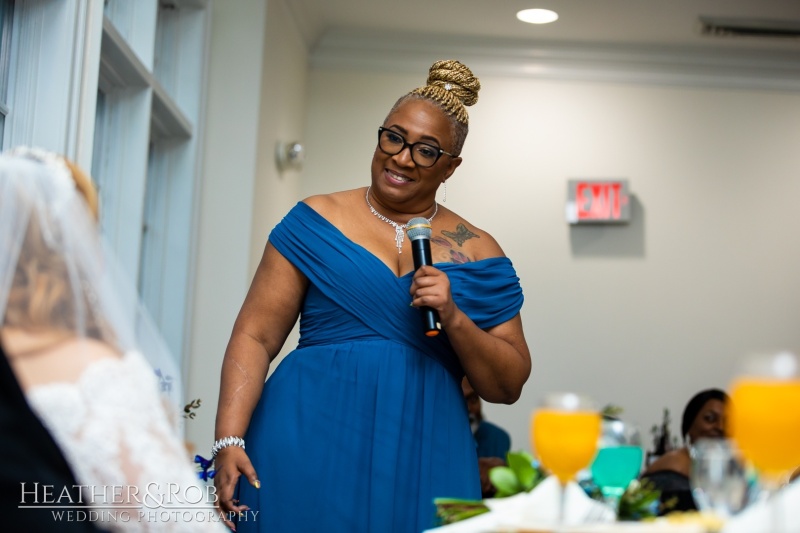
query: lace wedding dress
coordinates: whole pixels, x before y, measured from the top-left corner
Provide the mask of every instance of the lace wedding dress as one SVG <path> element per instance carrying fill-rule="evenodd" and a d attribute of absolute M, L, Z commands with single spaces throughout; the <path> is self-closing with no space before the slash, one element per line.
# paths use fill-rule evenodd
<path fill-rule="evenodd" d="M 139 352 L 129 352 L 119 358 L 106 358 L 90 363 L 75 382 L 58 382 L 36 385 L 26 391 L 28 401 L 61 448 L 81 486 L 81 493 L 99 527 L 113 531 L 184 531 L 199 532 L 228 530 L 220 523 L 219 512 L 213 506 L 213 489 L 200 484 L 186 451 L 171 425 L 158 391 L 158 381 L 152 369 Z M 53 491 L 56 498 L 60 490 L 57 486 Z"/>

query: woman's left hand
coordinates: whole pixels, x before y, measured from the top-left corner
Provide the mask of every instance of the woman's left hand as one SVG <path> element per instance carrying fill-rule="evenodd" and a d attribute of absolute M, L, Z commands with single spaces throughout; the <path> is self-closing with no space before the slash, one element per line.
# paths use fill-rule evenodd
<path fill-rule="evenodd" d="M 435 267 L 426 265 L 419 268 L 414 274 L 410 290 L 413 307 L 427 306 L 437 311 L 442 324 L 446 327 L 456 308 L 452 298 L 449 278 L 445 273 Z"/>

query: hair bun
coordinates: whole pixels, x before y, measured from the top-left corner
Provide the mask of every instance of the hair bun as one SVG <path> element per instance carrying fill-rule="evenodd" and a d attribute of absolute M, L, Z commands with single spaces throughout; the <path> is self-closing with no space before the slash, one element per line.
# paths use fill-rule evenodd
<path fill-rule="evenodd" d="M 481 86 L 478 78 L 474 76 L 470 69 L 457 60 L 443 60 L 435 62 L 430 68 L 427 83 L 428 85 L 441 87 L 457 97 L 460 102 L 465 106 L 473 106 L 478 100 L 478 93 Z"/>

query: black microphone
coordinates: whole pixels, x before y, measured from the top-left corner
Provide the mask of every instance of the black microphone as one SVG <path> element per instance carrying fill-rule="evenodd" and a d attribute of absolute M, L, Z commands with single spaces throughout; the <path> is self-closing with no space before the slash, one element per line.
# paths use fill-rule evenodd
<path fill-rule="evenodd" d="M 407 225 L 407 233 L 411 244 L 415 271 L 423 265 L 433 265 L 430 243 L 432 231 L 429 220 L 423 217 L 417 217 L 410 220 Z M 438 335 L 442 328 L 437 311 L 426 306 L 420 307 L 423 320 L 425 335 L 431 337 Z"/>

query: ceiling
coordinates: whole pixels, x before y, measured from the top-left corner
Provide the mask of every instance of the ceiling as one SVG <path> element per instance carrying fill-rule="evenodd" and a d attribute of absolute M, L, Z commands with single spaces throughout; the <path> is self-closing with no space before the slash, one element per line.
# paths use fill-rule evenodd
<path fill-rule="evenodd" d="M 423 35 L 434 36 L 438 39 L 457 38 L 527 41 L 532 43 L 598 45 L 602 46 L 699 48 L 748 49 L 800 54 L 800 37 L 713 37 L 701 34 L 699 16 L 757 19 L 800 27 L 800 0 L 286 0 L 312 53 L 327 33 L 370 32 L 374 34 L 384 32 L 393 39 Z M 520 22 L 514 17 L 518 10 L 535 7 L 552 9 L 560 14 L 559 21 L 546 25 L 533 25 Z"/>

